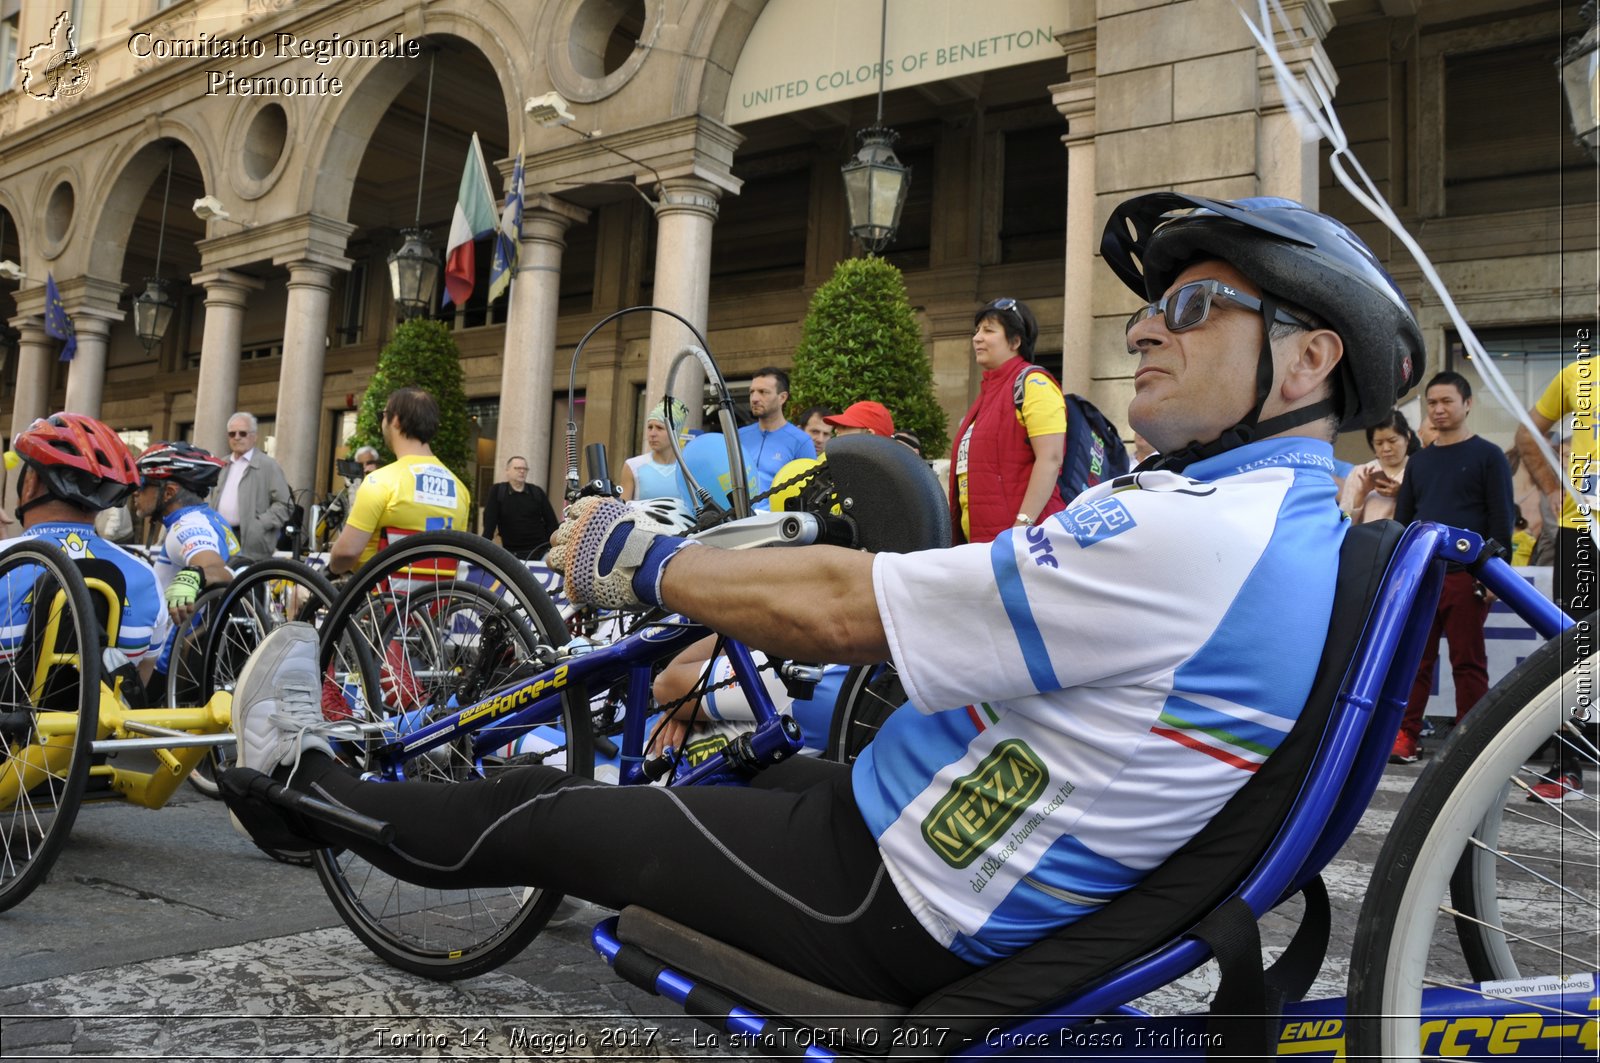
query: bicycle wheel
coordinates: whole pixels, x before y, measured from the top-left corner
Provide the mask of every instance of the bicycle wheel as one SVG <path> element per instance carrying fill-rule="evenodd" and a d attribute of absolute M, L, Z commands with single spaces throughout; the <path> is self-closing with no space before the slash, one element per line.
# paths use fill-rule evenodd
<path fill-rule="evenodd" d="M 878 664 L 852 667 L 843 681 L 832 718 L 825 758 L 843 763 L 852 763 L 872 740 L 887 717 L 907 700 L 895 666 L 891 661 Z"/>
<path fill-rule="evenodd" d="M 535 662 L 568 640 L 562 618 L 519 561 L 502 549 L 478 537 L 453 531 L 411 535 L 381 552 L 346 585 L 329 613 L 322 635 L 324 665 L 347 678 L 346 710 L 353 718 L 386 720 L 392 731 L 406 731 L 477 700 L 536 670 Z M 528 888 L 436 889 L 396 880 L 349 851 L 324 849 L 313 854 L 319 877 L 340 916 L 372 951 L 394 966 L 437 980 L 465 978 L 490 970 L 517 954 L 544 926 L 561 897 L 553 892 Z M 480 778 L 502 768 L 499 762 L 474 759 L 464 742 L 419 755 L 397 766 L 377 763 L 366 748 L 348 747 L 349 759 L 357 768 L 446 783 Z M 588 778 L 594 769 L 588 713 L 564 714 L 566 769 Z"/>
<path fill-rule="evenodd" d="M 1440 1024 L 1429 1023 L 1427 1045 L 1421 1015 L 1423 988 L 1453 986 L 1498 1005 L 1534 991 L 1549 992 L 1555 978 L 1600 970 L 1599 804 L 1591 795 L 1559 804 L 1529 799 L 1528 787 L 1546 780 L 1529 762 L 1550 736 L 1562 732 L 1571 752 L 1593 765 L 1593 745 L 1564 727 L 1575 708 L 1592 706 L 1595 675 L 1594 616 L 1531 655 L 1473 708 L 1420 779 L 1394 823 L 1378 860 L 1355 934 L 1349 986 L 1350 1055 L 1407 1058 L 1436 1054 Z M 1594 1015 L 1574 1010 L 1568 1020 L 1576 1032 Z M 1568 1018 L 1538 1008 L 1548 1021 Z"/>
<path fill-rule="evenodd" d="M 232 691 L 238 673 L 252 652 L 273 629 L 290 620 L 319 623 L 337 594 L 327 578 L 301 562 L 285 559 L 271 559 L 248 566 L 229 583 L 217 586 L 211 621 L 202 625 L 203 649 L 197 656 L 198 665 L 192 683 L 175 690 L 169 677 L 169 690 L 191 700 L 169 701 L 170 705 L 204 705 L 216 691 Z M 209 797 L 219 797 L 215 776 L 234 762 L 234 746 L 213 746 L 189 777 L 190 784 Z M 282 859 L 284 855 L 268 848 L 269 855 Z"/>
<path fill-rule="evenodd" d="M 44 880 L 70 831 L 82 799 L 90 768 L 90 746 L 96 735 L 101 688 L 100 631 L 91 597 L 80 574 L 62 552 L 41 545 L 21 544 L 0 553 L 0 623 L 4 623 L 0 656 L 0 817 L 0 912 L 21 902 Z"/>
<path fill-rule="evenodd" d="M 212 625 L 211 621 L 226 591 L 222 584 L 205 588 L 195 600 L 193 614 L 177 628 L 164 685 L 166 693 L 162 699 L 168 708 L 202 705 L 208 696 L 202 676 L 206 661 L 206 650 Z"/>

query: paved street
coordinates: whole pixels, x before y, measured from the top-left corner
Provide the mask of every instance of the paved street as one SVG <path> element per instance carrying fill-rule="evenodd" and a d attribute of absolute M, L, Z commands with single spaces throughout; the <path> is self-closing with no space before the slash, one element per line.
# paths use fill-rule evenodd
<path fill-rule="evenodd" d="M 604 912 L 587 905 L 572 905 L 520 958 L 496 972 L 462 983 L 432 983 L 388 967 L 369 954 L 339 923 L 312 871 L 273 863 L 231 831 L 221 807 L 189 792 L 159 813 L 108 804 L 87 805 L 48 884 L 0 919 L 7 947 L 0 959 L 0 1059 L 137 1059 L 584 1058 L 618 1056 L 647 1059 L 721 1055 L 705 1046 L 705 1029 L 682 1018 L 658 1018 L 662 1002 L 613 977 L 588 946 L 588 931 Z M 1358 834 L 1329 870 L 1335 939 L 1316 993 L 1342 994 L 1353 927 L 1372 858 L 1420 766 L 1391 769 Z M 1204 969 L 1146 1005 L 1161 1011 L 1198 1007 L 1215 975 Z M 1274 916 L 1264 930 L 1268 942 L 1284 940 L 1289 921 Z"/>

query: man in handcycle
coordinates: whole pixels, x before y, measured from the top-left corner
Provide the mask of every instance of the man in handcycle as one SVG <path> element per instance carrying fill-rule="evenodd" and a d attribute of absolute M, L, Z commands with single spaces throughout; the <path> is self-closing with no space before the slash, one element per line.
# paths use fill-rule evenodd
<path fill-rule="evenodd" d="M 94 522 L 98 512 L 123 503 L 139 482 L 139 473 L 125 444 L 107 425 L 86 415 L 63 412 L 36 420 L 16 435 L 11 448 L 22 461 L 18 472 L 16 516 L 23 529 L 21 536 L 0 544 L 0 548 L 22 542 L 41 541 L 58 547 L 90 574 L 107 577 L 123 595 L 116 640 L 104 653 L 106 672 L 124 679 L 126 692 L 136 697 L 138 671 L 146 675 L 156 655 L 151 651 L 165 637 L 168 619 L 151 565 L 94 532 Z M 32 606 L 32 565 L 11 570 L 0 584 L 0 657 L 10 659 L 25 638 Z"/>
<path fill-rule="evenodd" d="M 799 757 L 774 765 L 743 787 L 611 787 L 535 766 L 460 785 L 364 782 L 336 761 L 316 705 L 317 636 L 307 627 L 280 628 L 245 668 L 233 709 L 241 762 L 396 827 L 386 847 L 268 808 L 249 811 L 250 829 L 351 848 L 389 874 L 437 888 L 536 884 L 615 908 L 637 903 L 811 980 L 857 996 L 908 1003 L 1105 906 L 1191 838 L 1276 748 L 1306 701 L 1326 635 L 1344 530 L 1332 475 L 1332 434 L 1379 420 L 1417 377 L 1424 345 L 1407 303 L 1361 241 L 1338 221 L 1280 199 L 1221 202 L 1165 192 L 1130 199 L 1114 212 L 1101 248 L 1108 264 L 1147 303 L 1126 322 L 1127 348 L 1137 359 L 1129 422 L 1162 453 L 1133 474 L 1088 490 L 1059 516 L 984 544 L 902 555 L 871 555 L 830 547 L 728 553 L 662 533 L 622 502 L 590 497 L 571 505 L 550 554 L 572 598 L 616 609 L 658 605 L 785 658 L 868 663 L 892 658 L 909 697 L 850 769 Z M 769 607 L 803 593 L 828 607 L 800 612 Z"/>
<path fill-rule="evenodd" d="M 137 517 L 160 520 L 166 532 L 152 563 L 171 624 L 154 663 L 154 678 L 146 676 L 149 697 L 157 701 L 165 691 L 180 629 L 193 613 L 195 600 L 204 588 L 232 581 L 233 574 L 227 564 L 240 554 L 240 544 L 221 515 L 205 501 L 227 463 L 191 443 L 158 441 L 149 446 L 136 460 L 140 481 L 131 503 Z"/>

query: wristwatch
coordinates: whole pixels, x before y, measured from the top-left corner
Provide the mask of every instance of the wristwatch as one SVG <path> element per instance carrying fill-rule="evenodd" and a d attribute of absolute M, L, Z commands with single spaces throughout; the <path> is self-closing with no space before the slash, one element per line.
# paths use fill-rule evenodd
<path fill-rule="evenodd" d="M 1026 526 L 1033 526 L 1033 520 L 1025 513 L 1019 513 L 1016 518 L 1016 523 Z"/>

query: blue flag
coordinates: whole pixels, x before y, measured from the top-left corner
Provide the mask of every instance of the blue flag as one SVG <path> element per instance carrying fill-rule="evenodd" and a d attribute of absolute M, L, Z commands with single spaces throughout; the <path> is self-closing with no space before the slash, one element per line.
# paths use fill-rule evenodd
<path fill-rule="evenodd" d="M 46 301 L 44 327 L 48 336 L 66 341 L 60 356 L 60 361 L 70 362 L 76 353 L 77 341 L 74 326 L 66 311 L 52 272 L 47 272 Z"/>
<path fill-rule="evenodd" d="M 524 180 L 524 155 L 521 146 L 515 163 L 511 184 L 502 213 L 500 226 L 496 233 L 488 298 L 492 302 L 508 289 L 518 266 L 523 210 Z"/>

